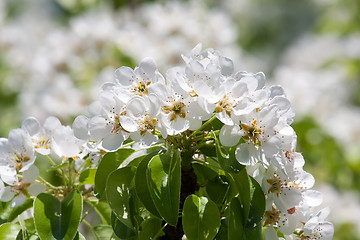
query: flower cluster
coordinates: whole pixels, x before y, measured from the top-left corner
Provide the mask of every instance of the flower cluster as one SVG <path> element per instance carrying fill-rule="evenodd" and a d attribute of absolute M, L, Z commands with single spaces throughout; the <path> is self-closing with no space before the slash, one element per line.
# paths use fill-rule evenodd
<path fill-rule="evenodd" d="M 221 55 L 218 51 L 211 49 L 203 50 L 199 43 L 188 55 L 182 55 L 186 67 L 176 67 L 168 70 L 165 77 L 158 71 L 155 62 L 150 58 L 143 59 L 135 69 L 120 67 L 114 72 L 115 81 L 102 84 L 99 99 L 91 104 L 88 109 L 88 116 L 81 115 L 75 119 L 72 128 L 63 125 L 55 118 L 51 117 L 46 120 L 42 128 L 35 118 L 26 118 L 21 129 L 11 130 L 8 139 L 2 139 L 0 147 L 1 157 L 0 162 L 2 169 L 0 173 L 2 181 L 0 186 L 1 200 L 8 201 L 15 195 L 25 197 L 30 185 L 35 180 L 27 177 L 26 173 L 34 168 L 35 152 L 45 155 L 54 153 L 65 161 L 67 158 L 81 159 L 88 154 L 95 165 L 104 152 L 113 152 L 128 146 L 145 149 L 159 143 L 179 147 L 178 143 L 185 139 L 189 142 L 197 133 L 214 136 L 206 138 L 214 144 L 217 137 L 223 147 L 234 148 L 235 158 L 260 185 L 265 195 L 266 207 L 262 223 L 266 228 L 266 239 L 278 239 L 278 230 L 287 239 L 331 239 L 333 234 L 333 225 L 325 220 L 328 213 L 328 209 L 316 210 L 322 202 L 321 192 L 309 189 L 315 184 L 313 176 L 303 170 L 304 160 L 300 152 L 296 152 L 296 134 L 290 125 L 295 117 L 288 100 L 281 86 L 265 86 L 265 77 L 264 73 L 235 72 L 232 60 Z M 204 127 L 215 121 L 221 126 L 218 130 L 205 131 Z M 201 159 L 201 152 L 193 151 L 193 155 Z"/>

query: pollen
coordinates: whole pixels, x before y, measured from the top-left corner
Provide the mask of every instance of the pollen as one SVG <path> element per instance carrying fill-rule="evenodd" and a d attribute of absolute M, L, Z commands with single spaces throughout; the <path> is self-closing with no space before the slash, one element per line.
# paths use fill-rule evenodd
<path fill-rule="evenodd" d="M 176 101 L 172 101 L 170 106 L 166 106 L 162 107 L 162 110 L 167 114 L 171 114 L 170 117 L 170 121 L 173 121 L 177 119 L 177 117 L 184 118 L 186 117 L 186 110 L 185 112 L 186 105 L 182 102 Z"/>

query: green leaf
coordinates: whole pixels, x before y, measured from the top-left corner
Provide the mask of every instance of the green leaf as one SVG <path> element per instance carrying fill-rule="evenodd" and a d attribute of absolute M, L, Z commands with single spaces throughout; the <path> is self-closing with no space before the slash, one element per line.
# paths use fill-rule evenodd
<path fill-rule="evenodd" d="M 114 171 L 109 175 L 106 187 L 106 196 L 110 207 L 120 221 L 124 224 L 131 229 L 136 230 L 136 223 L 134 218 L 135 214 L 134 204 L 135 200 L 134 198 L 135 190 L 133 185 L 133 181 L 135 174 L 135 167 L 124 167 L 118 169 Z"/>
<path fill-rule="evenodd" d="M 113 231 L 116 235 L 117 236 L 122 239 L 128 239 L 133 237 L 137 235 L 136 234 L 134 230 L 128 227 L 117 218 L 113 212 L 112 211 L 111 218 L 111 224 Z"/>
<path fill-rule="evenodd" d="M 5 223 L 1 225 L 0 226 L 0 239 L 9 240 L 14 240 L 16 239 L 18 234 L 21 229 L 20 225 L 13 223 Z"/>
<path fill-rule="evenodd" d="M 199 197 L 195 195 L 191 195 L 186 198 L 184 205 L 182 220 L 185 234 L 189 240 L 210 240 L 214 238 L 218 231 L 220 226 L 220 214 L 216 204 L 209 199 L 205 197 Z"/>
<path fill-rule="evenodd" d="M 238 198 L 233 198 L 231 202 L 230 202 L 228 222 L 228 240 L 231 240 L 235 239 L 240 240 L 245 240 L 247 239 L 245 235 L 244 225 L 243 218 L 243 209 L 240 202 Z"/>
<path fill-rule="evenodd" d="M 160 217 L 160 215 L 157 210 L 155 205 L 151 197 L 150 191 L 148 187 L 147 180 L 147 175 L 146 177 L 148 165 L 151 160 L 156 153 L 150 153 L 149 155 L 145 156 L 141 162 L 139 164 L 136 171 L 135 180 L 135 187 L 137 195 L 147 210 L 154 215 Z"/>
<path fill-rule="evenodd" d="M 247 228 L 245 229 L 246 239 L 259 240 L 263 240 L 262 233 L 262 226 L 261 224 L 257 224 L 256 227 L 251 228 Z"/>
<path fill-rule="evenodd" d="M 33 206 L 33 199 L 27 199 L 23 204 L 15 208 L 11 207 L 11 202 L 0 202 L 0 223 L 11 222 L 16 219 L 18 215 L 19 215 L 25 211 Z"/>
<path fill-rule="evenodd" d="M 119 167 L 121 163 L 125 161 L 134 151 L 133 149 L 120 149 L 116 152 L 111 152 L 106 154 L 101 161 L 96 171 L 95 178 L 95 189 L 96 191 L 99 195 L 99 197 L 102 197 L 103 193 L 104 193 L 106 184 L 107 178 L 111 172 L 115 170 Z"/>
<path fill-rule="evenodd" d="M 193 163 L 192 166 L 197 177 L 197 181 L 199 185 L 199 186 L 203 186 L 207 184 L 209 179 L 213 179 L 214 178 L 218 175 L 216 171 L 207 166 L 201 164 L 195 163 Z"/>
<path fill-rule="evenodd" d="M 159 213 L 164 220 L 171 225 L 176 226 L 178 219 L 179 206 L 180 196 L 181 174 L 180 162 L 181 162 L 180 152 L 168 150 L 165 154 L 158 155 L 152 158 L 148 165 L 147 172 L 147 176 L 148 186 L 151 196 L 156 207 Z"/>
<path fill-rule="evenodd" d="M 228 240 L 228 225 L 229 219 L 227 217 L 223 217 L 221 220 L 221 223 L 220 228 L 218 232 L 218 233 L 214 239 L 217 240 Z"/>
<path fill-rule="evenodd" d="M 236 147 L 230 148 L 228 152 L 229 153 L 224 152 L 225 149 L 223 149 L 219 139 L 218 138 L 217 139 L 215 134 L 213 134 L 214 137 L 216 141 L 216 151 L 218 160 L 221 167 L 224 171 L 231 173 L 237 173 L 244 169 L 244 166 L 239 163 L 236 159 L 235 154 Z"/>
<path fill-rule="evenodd" d="M 74 190 L 65 197 L 61 203 L 55 197 L 50 194 L 46 193 L 42 193 L 38 195 L 34 202 L 34 216 L 35 226 L 41 240 L 42 239 L 58 239 L 73 240 L 77 232 L 77 229 L 80 223 L 81 216 L 83 207 L 82 196 L 77 190 Z"/>
<path fill-rule="evenodd" d="M 205 146 L 200 148 L 201 153 L 206 156 L 212 157 L 216 157 L 217 156 L 216 153 L 216 149 L 214 145 L 209 145 L 211 146 Z"/>
<path fill-rule="evenodd" d="M 248 219 L 246 226 L 248 228 L 253 228 L 257 226 L 261 221 L 264 215 L 266 205 L 265 198 L 263 191 L 261 187 L 257 181 L 253 178 L 249 177 L 251 181 L 250 182 L 250 197 L 251 197 L 249 214 Z"/>
<path fill-rule="evenodd" d="M 101 218 L 103 223 L 109 225 L 111 222 L 111 216 L 112 212 L 110 206 L 109 208 L 109 204 L 106 201 L 102 200 L 100 200 L 95 206 L 95 210 Z"/>
<path fill-rule="evenodd" d="M 74 240 L 87 240 L 85 238 L 81 233 L 77 232 L 74 238 Z"/>
<path fill-rule="evenodd" d="M 162 228 L 162 220 L 157 218 L 149 218 L 142 222 L 142 223 L 140 226 L 141 230 L 139 233 L 139 240 L 155 240 L 158 238 L 154 238 L 160 235 L 157 235 Z"/>
<path fill-rule="evenodd" d="M 114 233 L 112 227 L 108 225 L 98 225 L 100 226 L 95 226 L 94 229 L 96 235 L 96 239 L 103 240 L 108 240 L 118 239 Z"/>
<path fill-rule="evenodd" d="M 228 182 L 223 180 L 221 176 L 221 175 L 213 179 L 210 179 L 207 185 L 206 186 L 206 191 L 210 199 L 214 201 L 217 204 L 221 204 L 223 203 L 230 188 L 230 186 Z"/>
<path fill-rule="evenodd" d="M 237 187 L 239 193 L 238 198 L 240 201 L 242 212 L 242 218 L 243 216 L 242 222 L 245 224 L 247 221 L 249 215 L 250 207 L 250 199 L 251 201 L 250 194 L 250 187 L 249 178 L 247 174 L 245 167 L 243 170 L 238 173 L 234 173 L 230 174 L 232 176 L 235 183 Z"/>
<path fill-rule="evenodd" d="M 86 169 L 85 171 L 81 172 L 79 179 L 81 185 L 86 184 L 90 184 L 94 185 L 95 183 L 95 179 L 96 169 Z"/>

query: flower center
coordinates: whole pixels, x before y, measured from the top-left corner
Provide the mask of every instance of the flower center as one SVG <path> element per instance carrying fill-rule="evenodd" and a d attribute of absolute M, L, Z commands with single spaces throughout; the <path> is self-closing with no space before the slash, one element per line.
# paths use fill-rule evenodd
<path fill-rule="evenodd" d="M 19 170 L 23 169 L 22 168 L 22 163 L 29 161 L 30 159 L 27 155 L 26 157 L 26 152 L 21 152 L 23 153 L 18 154 L 20 153 L 14 153 L 14 159 L 16 164 L 16 168 Z"/>
<path fill-rule="evenodd" d="M 151 81 L 139 81 L 136 85 L 133 90 L 133 92 L 138 94 L 139 96 L 148 95 L 148 87 L 151 83 Z"/>
<path fill-rule="evenodd" d="M 227 96 L 226 93 L 223 98 L 219 101 L 217 103 L 217 107 L 215 109 L 216 113 L 219 113 L 225 110 L 226 114 L 230 117 L 231 117 L 231 112 L 234 104 L 232 102 Z"/>
<path fill-rule="evenodd" d="M 184 118 L 186 117 L 186 113 L 185 109 L 186 105 L 183 102 L 173 101 L 171 102 L 171 106 L 166 106 L 162 107 L 162 110 L 167 114 L 171 113 L 170 120 L 171 121 L 176 120 L 178 116 L 182 118 Z"/>
<path fill-rule="evenodd" d="M 251 124 L 252 125 L 248 125 L 243 123 L 240 124 L 242 128 L 243 132 L 244 130 L 246 134 L 243 137 L 244 139 L 249 140 L 253 142 L 255 146 L 261 146 L 261 141 L 259 140 L 259 136 L 262 132 L 262 130 L 258 127 L 256 118 Z"/>
<path fill-rule="evenodd" d="M 159 121 L 155 118 L 150 119 L 150 118 L 147 114 L 140 123 L 139 121 L 140 131 L 140 133 L 143 137 L 147 131 L 150 130 L 152 134 L 155 134 L 156 129 L 156 125 L 158 122 Z"/>
<path fill-rule="evenodd" d="M 274 193 L 279 197 L 280 192 L 281 194 L 282 189 L 282 185 L 283 185 L 281 180 L 280 179 L 277 175 L 274 175 L 274 178 L 270 179 L 268 179 L 266 180 L 269 185 L 270 185 L 270 187 L 268 191 L 268 193 Z"/>
<path fill-rule="evenodd" d="M 28 195 L 28 191 L 27 189 L 30 185 L 30 183 L 25 183 L 21 181 L 20 182 L 12 188 L 15 190 L 16 194 L 17 195 L 21 193 L 24 193 L 22 194 L 26 196 Z"/>
<path fill-rule="evenodd" d="M 281 211 L 277 211 L 272 205 L 272 210 L 270 211 L 265 211 L 264 218 L 265 216 L 265 220 L 264 224 L 265 226 L 268 225 L 275 225 L 280 221 L 280 217 Z"/>
<path fill-rule="evenodd" d="M 49 139 L 44 136 L 42 136 L 38 138 L 35 142 L 35 148 L 37 149 L 39 148 L 50 149 L 50 139 Z"/>

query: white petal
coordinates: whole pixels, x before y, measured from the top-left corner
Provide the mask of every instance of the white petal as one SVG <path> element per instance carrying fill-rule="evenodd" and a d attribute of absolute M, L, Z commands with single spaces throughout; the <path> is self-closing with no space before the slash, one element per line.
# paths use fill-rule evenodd
<path fill-rule="evenodd" d="M 271 157 L 276 154 L 280 151 L 281 143 L 280 139 L 276 136 L 273 136 L 267 139 L 265 140 L 267 141 L 262 142 L 261 148 L 262 148 L 266 156 Z"/>
<path fill-rule="evenodd" d="M 323 196 L 321 192 L 314 190 L 308 190 L 303 193 L 304 197 L 303 201 L 304 203 L 305 204 L 309 206 L 318 206 L 322 203 L 323 199 Z"/>
<path fill-rule="evenodd" d="M 133 132 L 138 130 L 138 125 L 132 118 L 125 116 L 120 116 L 120 123 L 121 125 L 126 131 Z"/>
<path fill-rule="evenodd" d="M 216 113 L 217 118 L 223 123 L 226 125 L 232 126 L 233 124 L 234 126 L 234 123 L 232 119 L 225 111 L 224 109 L 223 111 L 222 111 L 218 113 Z"/>
<path fill-rule="evenodd" d="M 146 132 L 144 136 L 142 138 L 140 144 L 141 142 L 141 146 L 146 147 L 148 147 L 152 145 L 152 144 L 157 142 L 158 141 L 158 137 L 150 133 Z"/>
<path fill-rule="evenodd" d="M 159 82 L 157 83 L 151 84 L 148 89 L 149 96 L 151 94 L 155 94 L 157 97 L 161 99 L 161 101 L 167 101 L 169 96 L 168 90 L 165 84 Z"/>
<path fill-rule="evenodd" d="M 36 183 L 33 184 L 32 184 L 28 187 L 28 191 L 31 196 L 36 196 L 41 193 L 44 192 L 45 192 L 46 188 L 44 185 Z"/>
<path fill-rule="evenodd" d="M 8 137 L 8 142 L 11 146 L 12 148 L 17 150 L 22 151 L 23 147 L 31 149 L 32 147 L 32 141 L 30 135 L 23 129 L 17 128 L 19 129 L 14 129 L 10 130 Z"/>
<path fill-rule="evenodd" d="M 39 169 L 34 165 L 32 165 L 29 169 L 23 172 L 23 181 L 26 183 L 33 183 L 39 175 Z"/>
<path fill-rule="evenodd" d="M 176 118 L 178 119 L 171 121 L 171 122 L 170 126 L 178 133 L 182 132 L 188 129 L 190 124 L 189 125 L 189 121 L 185 119 L 178 117 Z"/>
<path fill-rule="evenodd" d="M 284 94 L 284 90 L 281 86 L 277 85 L 274 85 L 270 87 L 270 93 L 271 91 L 270 98 L 273 98 L 277 96 L 284 96 L 285 92 Z"/>
<path fill-rule="evenodd" d="M 78 155 L 81 149 L 82 141 L 76 138 L 75 137 L 72 129 L 68 126 L 64 126 L 57 128 L 53 133 L 53 137 L 52 146 L 56 154 L 61 157 L 65 156 L 66 157 L 73 157 Z"/>
<path fill-rule="evenodd" d="M 259 72 L 254 75 L 257 78 L 258 82 L 258 89 L 260 89 L 264 87 L 265 85 L 266 77 L 264 73 L 263 72 Z"/>
<path fill-rule="evenodd" d="M 205 99 L 200 97 L 201 98 L 197 98 L 196 101 L 191 102 L 188 107 L 189 114 L 188 112 L 189 119 L 190 118 L 191 118 L 204 121 L 208 120 L 211 117 L 214 110 L 216 106 L 215 104 L 211 104 L 206 101 Z"/>
<path fill-rule="evenodd" d="M 62 125 L 58 118 L 51 116 L 47 118 L 44 123 L 43 127 L 47 132 L 51 132 Z"/>
<path fill-rule="evenodd" d="M 220 60 L 221 71 L 222 75 L 226 76 L 230 76 L 233 72 L 234 70 L 234 66 L 232 60 L 226 57 L 221 57 Z"/>
<path fill-rule="evenodd" d="M 0 185 L 2 184 L 2 186 L 0 186 L 0 197 L 0 201 L 4 202 L 8 202 L 9 201 L 14 197 L 14 193 L 11 189 L 11 187 L 5 187 L 3 183 L 0 180 Z"/>
<path fill-rule="evenodd" d="M 134 73 L 132 69 L 128 67 L 123 66 L 114 71 L 116 72 L 114 74 L 114 75 L 117 82 L 123 86 L 130 86 L 135 78 Z"/>
<path fill-rule="evenodd" d="M 251 148 L 256 148 L 252 145 L 254 144 L 244 143 L 244 144 L 240 144 L 237 148 L 235 154 L 237 161 L 242 164 L 248 166 L 252 166 L 256 164 L 259 160 L 259 156 L 253 153 L 257 153 Z"/>
<path fill-rule="evenodd" d="M 198 129 L 202 126 L 202 121 L 200 120 L 193 119 L 189 119 L 189 130 L 193 130 L 194 131 Z"/>
<path fill-rule="evenodd" d="M 112 152 L 118 150 L 121 146 L 124 140 L 125 140 L 123 135 L 120 133 L 116 133 L 118 134 L 111 134 L 103 139 L 102 143 L 102 147 L 107 151 Z"/>
<path fill-rule="evenodd" d="M 33 117 L 28 117 L 30 118 L 26 118 L 22 123 L 22 128 L 27 131 L 30 135 L 31 136 L 35 135 L 35 134 L 39 133 L 41 128 L 39 123 L 37 119 Z"/>
<path fill-rule="evenodd" d="M 275 195 L 273 196 L 275 204 L 276 204 L 277 208 L 282 211 L 285 212 L 289 209 L 294 207 L 298 205 L 302 199 L 302 196 L 301 191 L 293 187 L 289 187 L 280 192 L 279 197 L 278 197 Z"/>
<path fill-rule="evenodd" d="M 279 111 L 284 112 L 288 111 L 289 110 L 291 106 L 290 102 L 287 98 L 279 96 L 277 96 L 272 99 L 271 104 L 276 105 Z"/>
<path fill-rule="evenodd" d="M 139 97 L 136 96 L 129 100 L 129 101 L 126 107 L 127 111 L 127 114 L 131 117 L 136 119 L 142 116 L 146 113 L 146 104 L 144 100 L 140 97 Z"/>
<path fill-rule="evenodd" d="M 10 205 L 13 208 L 21 205 L 25 203 L 27 197 L 21 193 L 13 199 Z"/>
<path fill-rule="evenodd" d="M 196 80 L 193 84 L 194 91 L 200 96 L 201 96 L 208 100 L 213 98 L 213 92 L 211 88 L 207 85 L 205 81 L 201 80 Z M 211 102 L 211 103 L 215 103 L 216 101 L 215 102 Z"/>
<path fill-rule="evenodd" d="M 240 81 L 239 81 L 235 83 L 231 89 L 231 95 L 235 97 L 236 98 L 238 98 L 244 96 L 248 91 L 247 85 L 244 83 Z"/>
<path fill-rule="evenodd" d="M 240 128 L 238 125 L 228 126 L 230 125 L 226 125 L 222 126 L 219 136 L 221 144 L 225 146 L 235 146 L 239 141 L 241 137 Z"/>
<path fill-rule="evenodd" d="M 77 117 L 76 117 L 72 125 L 75 137 L 76 137 L 83 140 L 88 140 L 90 136 L 89 132 L 88 131 L 88 125 L 89 119 L 85 116 L 81 115 Z"/>
<path fill-rule="evenodd" d="M 98 141 L 100 140 L 111 133 L 112 126 L 111 124 L 107 124 L 107 121 L 103 118 L 99 116 L 94 116 L 96 117 L 91 118 L 88 124 L 88 126 L 91 138 L 90 139 L 94 141 Z"/>
<path fill-rule="evenodd" d="M 95 101 L 91 103 L 88 107 L 88 115 L 91 117 L 102 115 L 104 115 L 105 114 L 104 109 L 101 102 L 99 101 Z"/>
<path fill-rule="evenodd" d="M 17 173 L 15 169 L 13 168 L 2 166 L 0 168 L 0 174 L 2 181 L 10 185 L 15 185 L 18 181 L 18 179 L 16 175 Z"/>
<path fill-rule="evenodd" d="M 139 67 L 143 71 L 147 74 L 151 75 L 154 74 L 157 68 L 155 62 L 152 58 L 146 57 L 148 58 L 145 58 L 140 62 Z"/>
<path fill-rule="evenodd" d="M 160 112 L 161 108 L 160 100 L 158 96 L 154 94 L 149 94 L 148 96 L 150 108 L 148 113 L 151 118 L 155 118 Z"/>
<path fill-rule="evenodd" d="M 265 240 L 278 240 L 277 234 L 276 230 L 272 227 L 268 227 L 265 232 Z"/>
<path fill-rule="evenodd" d="M 240 79 L 240 81 L 246 84 L 248 89 L 249 89 L 250 92 L 254 92 L 258 87 L 258 81 L 255 77 L 249 76 L 245 76 Z"/>

